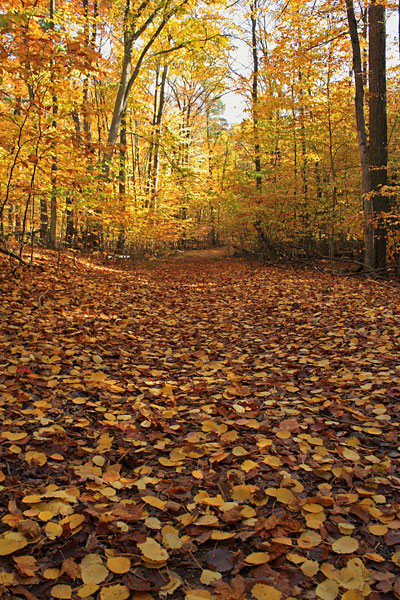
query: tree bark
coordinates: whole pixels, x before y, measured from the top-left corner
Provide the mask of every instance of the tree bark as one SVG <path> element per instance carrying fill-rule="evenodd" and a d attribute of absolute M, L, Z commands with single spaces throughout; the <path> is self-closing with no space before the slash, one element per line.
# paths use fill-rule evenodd
<path fill-rule="evenodd" d="M 51 145 L 52 146 L 51 179 L 50 215 L 49 246 L 54 249 L 56 248 L 57 211 L 57 173 L 58 169 L 56 147 L 56 143 L 54 140 Z M 53 132 L 55 132 L 57 127 L 58 105 L 58 98 L 53 86 L 52 101 L 52 115 L 53 119 L 52 124 Z M 49 13 L 51 30 L 55 30 L 54 29 L 55 0 L 50 0 L 50 8 Z M 52 58 L 50 66 L 52 72 L 54 67 L 54 62 Z M 53 74 L 53 82 L 54 80 L 54 72 Z"/>
<path fill-rule="evenodd" d="M 357 130 L 358 144 L 360 156 L 363 201 L 365 228 L 365 250 L 364 261 L 367 267 L 371 268 L 375 268 L 374 247 L 373 205 L 370 193 L 371 189 L 371 185 L 369 163 L 369 156 L 365 121 L 364 102 L 364 89 L 361 53 L 356 19 L 354 9 L 353 0 L 346 0 L 347 17 L 352 48 L 353 62 L 353 67 L 355 82 L 355 106 Z"/>
<path fill-rule="evenodd" d="M 253 72 L 252 81 L 252 110 L 253 120 L 254 142 L 254 163 L 256 175 L 256 184 L 257 190 L 261 191 L 262 186 L 261 167 L 260 145 L 259 136 L 258 94 L 258 87 L 259 65 L 257 46 L 257 0 L 253 0 L 250 4 L 250 9 L 251 13 L 250 17 L 251 21 L 252 41 Z"/>
<path fill-rule="evenodd" d="M 387 185 L 387 162 L 388 158 L 387 145 L 387 113 L 386 90 L 386 44 L 385 5 L 375 0 L 371 0 L 369 8 L 369 129 L 370 133 L 369 156 L 369 166 L 372 204 L 375 219 L 374 240 L 374 268 L 386 268 L 386 229 L 384 221 L 384 213 L 389 210 L 389 203 L 388 198 L 382 191 L 382 187 Z"/>

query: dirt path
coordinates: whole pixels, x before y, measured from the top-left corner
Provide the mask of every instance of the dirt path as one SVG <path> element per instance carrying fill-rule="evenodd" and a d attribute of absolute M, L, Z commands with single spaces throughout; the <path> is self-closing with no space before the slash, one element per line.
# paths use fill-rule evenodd
<path fill-rule="evenodd" d="M 10 279 L 2 262 L 0 318 L 1 520 L 0 552 L 6 574 L 1 574 L 5 599 L 77 598 L 150 600 L 154 598 L 223 600 L 295 598 L 392 599 L 400 593 L 396 579 L 400 553 L 398 402 L 400 391 L 400 325 L 397 288 L 333 277 L 312 271 L 294 272 L 232 260 L 218 251 L 186 253 L 171 260 L 127 270 L 81 262 L 63 264 L 58 279 L 53 268 L 33 278 L 27 271 L 19 282 Z"/>

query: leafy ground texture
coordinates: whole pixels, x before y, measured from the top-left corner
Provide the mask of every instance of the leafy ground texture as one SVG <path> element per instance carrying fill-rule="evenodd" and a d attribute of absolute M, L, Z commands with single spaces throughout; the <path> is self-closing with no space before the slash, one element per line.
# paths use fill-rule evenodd
<path fill-rule="evenodd" d="M 311 271 L 288 270 L 248 264 L 213 253 L 201 253 L 129 268 L 63 259 L 58 276 L 51 259 L 43 257 L 44 271 L 26 269 L 13 279 L 7 262 L 1 263 L 0 401 L 0 590 L 4 599 L 184 600 L 400 599 L 400 485 L 399 452 L 400 346 L 399 286 Z"/>

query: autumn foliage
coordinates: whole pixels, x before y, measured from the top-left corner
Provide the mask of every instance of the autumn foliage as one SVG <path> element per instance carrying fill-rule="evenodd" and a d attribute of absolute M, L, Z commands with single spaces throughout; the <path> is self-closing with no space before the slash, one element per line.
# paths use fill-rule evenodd
<path fill-rule="evenodd" d="M 400 393 L 398 291 L 385 285 L 319 273 L 262 267 L 228 259 L 216 251 L 163 262 L 140 263 L 130 271 L 66 258 L 57 277 L 53 263 L 45 258 L 46 272 L 31 278 L 24 270 L 18 280 L 10 280 L 5 262 L 1 270 L 1 474 L 0 588 L 4 599 L 37 598 L 114 600 L 164 598 L 199 600 L 283 599 L 370 600 L 399 598 L 400 535 L 397 400 Z"/>

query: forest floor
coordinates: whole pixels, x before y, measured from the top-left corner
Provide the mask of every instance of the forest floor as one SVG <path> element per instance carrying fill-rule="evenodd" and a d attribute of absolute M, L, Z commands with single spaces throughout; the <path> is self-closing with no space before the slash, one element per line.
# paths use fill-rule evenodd
<path fill-rule="evenodd" d="M 398 285 L 337 276 L 315 271 L 273 268 L 231 259 L 218 252 L 190 252 L 172 259 L 121 267 L 110 261 L 105 265 L 64 257 L 57 275 L 54 256 L 40 258 L 45 270 L 23 269 L 13 278 L 7 261 L 0 262 L 0 597 L 6 599 L 185 600 L 372 599 L 400 599 L 400 449 L 398 440 L 400 389 L 400 328 Z"/>

